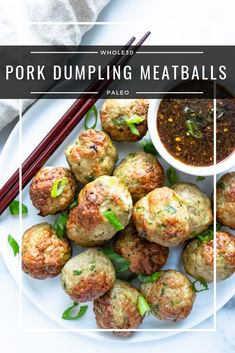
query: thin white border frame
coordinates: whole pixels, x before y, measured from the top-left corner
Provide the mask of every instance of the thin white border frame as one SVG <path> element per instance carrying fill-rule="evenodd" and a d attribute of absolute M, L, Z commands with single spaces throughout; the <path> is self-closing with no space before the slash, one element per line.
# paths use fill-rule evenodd
<path fill-rule="evenodd" d="M 216 280 L 215 282 L 216 274 L 216 261 L 214 261 L 214 269 L 213 302 L 213 315 L 207 318 L 208 319 L 213 316 L 213 328 L 197 329 L 198 328 L 173 329 L 105 329 L 67 329 L 63 328 L 53 329 L 34 329 L 22 328 L 22 314 L 23 284 L 23 276 L 21 268 L 21 242 L 20 244 L 20 264 L 19 269 L 20 273 L 19 288 L 19 332 L 79 332 L 113 332 L 117 331 L 144 332 L 178 332 L 176 333 L 185 332 L 216 332 Z M 85 22 L 78 22 L 74 21 L 68 22 L 38 22 L 27 22 L 27 24 L 32 25 L 93 25 L 129 25 L 136 24 L 140 25 L 143 24 L 147 25 L 155 24 L 155 22 Z M 21 165 L 22 159 L 22 114 L 23 116 L 22 107 L 22 99 L 19 99 L 19 152 L 20 156 L 19 181 L 19 201 L 22 202 L 22 169 Z M 22 236 L 22 211 L 20 208 L 19 227 L 19 240 Z M 216 164 L 216 143 L 215 138 L 216 132 L 216 126 L 214 129 L 214 167 Z M 213 32 L 215 36 L 215 22 L 194 22 L 202 24 L 213 24 Z M 216 185 L 216 172 L 213 174 L 214 190 Z M 216 192 L 214 192 L 214 212 L 216 209 Z M 216 237 L 214 237 L 214 256 L 216 253 Z M 216 111 L 214 108 L 214 124 L 216 121 Z M 216 98 L 213 101 L 213 106 L 216 107 Z M 216 229 L 216 222 L 214 219 L 214 233 Z M 60 324 L 56 321 L 52 321 L 57 325 Z M 20 33 L 20 44 L 21 42 L 21 30 Z M 199 323 L 198 325 L 205 321 L 206 319 Z M 166 22 L 157 22 L 161 24 Z M 179 22 L 174 22 L 175 24 L 179 24 Z"/>

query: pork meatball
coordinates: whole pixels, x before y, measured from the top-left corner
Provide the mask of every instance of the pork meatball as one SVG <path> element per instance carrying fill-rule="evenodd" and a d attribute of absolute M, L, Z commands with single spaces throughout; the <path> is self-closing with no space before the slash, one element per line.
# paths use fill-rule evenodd
<path fill-rule="evenodd" d="M 159 279 L 154 282 L 150 282 L 141 284 L 141 291 L 150 305 L 151 305 L 151 312 L 161 320 L 174 321 L 179 321 L 185 319 L 190 313 L 192 309 L 195 299 L 195 292 L 192 287 L 192 285 L 188 278 L 183 274 L 177 271 L 173 270 L 167 270 L 165 271 L 160 271 L 161 275 Z"/>
<path fill-rule="evenodd" d="M 199 234 L 208 228 L 211 224 L 213 220 L 212 207 L 210 199 L 203 193 L 200 190 L 197 186 L 191 183 L 178 183 L 172 186 L 173 190 L 185 201 L 189 214 L 189 225 L 190 237 L 193 237 Z"/>
<path fill-rule="evenodd" d="M 134 201 L 136 201 L 142 197 L 146 195 L 155 188 L 163 186 L 164 180 L 164 171 L 162 167 L 155 157 L 151 154 L 143 152 L 139 152 L 135 153 L 132 153 L 128 155 L 114 171 L 114 175 L 120 178 L 124 182 L 131 194 Z"/>
<path fill-rule="evenodd" d="M 73 208 L 70 212 L 66 227 L 67 229 L 67 237 L 82 246 L 89 247 L 102 245 L 114 236 L 118 229 L 106 214 L 108 213 L 114 216 L 121 226 L 125 227 L 129 222 L 132 210 L 132 199 L 129 192 L 123 183 L 119 178 L 112 176 L 101 176 L 94 181 L 86 185 L 79 194 L 77 207 Z"/>
<path fill-rule="evenodd" d="M 69 259 L 71 255 L 71 247 L 67 239 L 64 238 L 60 239 L 56 234 L 53 228 L 50 224 L 45 222 L 45 223 L 36 224 L 24 232 L 22 240 L 22 267 L 23 271 L 32 277 L 39 279 L 45 279 L 49 277 L 55 277 L 60 273 L 62 268 Z"/>
<path fill-rule="evenodd" d="M 66 158 L 70 167 L 76 178 L 80 182 L 84 184 L 92 181 L 98 177 L 102 175 L 111 175 L 113 171 L 117 158 L 117 151 L 108 135 L 102 131 L 97 131 L 93 129 L 89 129 L 82 132 L 75 143 L 75 144 L 68 147 L 65 152 Z"/>
<path fill-rule="evenodd" d="M 145 237 L 150 241 L 157 243 L 164 246 L 176 246 L 182 243 L 189 238 L 189 213 L 186 205 L 183 199 L 173 190 L 167 187 L 163 187 L 161 188 L 157 188 L 142 198 L 134 205 L 133 216 L 133 220 L 140 235 Z"/>
<path fill-rule="evenodd" d="M 217 197 L 216 201 L 217 215 L 218 220 L 224 225 L 233 229 L 235 229 L 235 172 L 231 172 L 222 176 L 219 180 L 217 184 Z"/>
<path fill-rule="evenodd" d="M 136 329 L 142 322 L 144 317 L 139 314 L 138 307 L 138 298 L 140 295 L 139 291 L 128 283 L 124 281 L 120 280 L 116 280 L 113 286 L 104 296 L 100 297 L 94 301 L 94 308 L 93 308 L 95 315 L 98 328 L 107 329 Z M 130 331 L 114 331 L 114 334 L 121 336 L 129 336 L 134 332 Z"/>
<path fill-rule="evenodd" d="M 109 134 L 113 140 L 120 141 L 130 141 L 128 142 L 136 141 L 140 139 L 146 134 L 147 130 L 147 116 L 149 104 L 149 101 L 145 99 L 107 99 L 103 105 L 100 112 L 100 117 L 103 130 Z"/>
<path fill-rule="evenodd" d="M 72 300 L 76 302 L 84 302 L 93 300 L 103 295 L 112 287 L 116 277 L 114 266 L 107 256 L 99 249 L 89 249 L 70 259 L 63 268 L 61 274 L 61 279 L 62 287 Z"/>
<path fill-rule="evenodd" d="M 31 200 L 33 204 L 40 212 L 39 214 L 42 216 L 53 215 L 65 210 L 66 210 L 74 199 L 76 192 L 77 188 L 77 184 L 76 180 L 70 170 L 66 168 L 60 167 L 45 167 L 40 170 L 33 179 L 29 189 L 30 195 Z"/>
<path fill-rule="evenodd" d="M 186 246 L 183 252 L 182 258 L 185 271 L 194 278 L 208 282 L 212 282 L 214 278 L 214 240 L 206 241 L 202 241 L 199 239 L 194 239 Z M 216 255 L 216 280 L 219 281 L 223 280 L 231 276 L 235 271 L 235 237 L 231 234 L 227 232 L 223 232 L 219 231 L 221 232 L 217 232 L 216 239 L 217 246 Z"/>
<path fill-rule="evenodd" d="M 169 249 L 158 244 L 149 241 L 139 236 L 134 225 L 130 223 L 118 236 L 114 243 L 113 247 L 115 251 L 121 256 L 125 258 L 129 261 L 130 265 L 129 267 L 130 271 L 138 274 L 149 275 L 157 271 L 166 263 L 169 253 Z"/>

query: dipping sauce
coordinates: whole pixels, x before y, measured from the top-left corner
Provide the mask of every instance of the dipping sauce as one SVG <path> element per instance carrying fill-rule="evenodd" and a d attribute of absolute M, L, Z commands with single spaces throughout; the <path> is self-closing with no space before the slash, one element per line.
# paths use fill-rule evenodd
<path fill-rule="evenodd" d="M 160 139 L 165 147 L 172 156 L 188 165 L 195 166 L 208 166 L 213 165 L 214 161 L 214 112 L 212 99 L 166 99 L 161 101 L 157 117 L 157 127 Z M 235 150 L 235 99 L 224 98 L 222 99 L 217 99 L 216 110 L 216 136 L 217 140 L 216 149 L 216 163 L 218 163 L 230 155 Z"/>

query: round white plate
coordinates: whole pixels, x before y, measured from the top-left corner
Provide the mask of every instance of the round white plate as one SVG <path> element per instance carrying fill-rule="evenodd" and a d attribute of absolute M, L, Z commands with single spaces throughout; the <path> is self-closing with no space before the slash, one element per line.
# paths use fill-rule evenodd
<path fill-rule="evenodd" d="M 33 105 L 24 115 L 22 125 L 22 148 L 19 147 L 19 124 L 15 127 L 6 144 L 2 153 L 0 166 L 1 174 L 1 187 L 12 174 L 21 160 L 25 159 L 72 103 L 73 100 L 42 100 Z M 66 321 L 61 319 L 62 312 L 72 303 L 61 287 L 59 277 L 42 281 L 35 280 L 24 274 L 22 274 L 22 290 L 35 306 L 63 328 L 83 331 L 76 331 L 83 335 L 102 340 L 116 341 L 120 339 L 107 332 L 89 331 L 96 329 L 96 325 L 92 309 L 92 303 L 89 303 L 89 308 L 85 316 L 76 321 Z M 136 332 L 132 337 L 124 340 L 131 342 L 154 340 L 169 336 L 191 328 L 202 322 L 213 314 L 213 285 L 210 285 L 210 289 L 198 294 L 192 311 L 188 318 L 181 322 L 171 323 L 160 321 L 152 316 L 148 316 L 140 328 L 146 331 Z M 12 251 L 6 239 L 9 233 L 20 243 L 21 234 L 19 234 L 20 225 L 18 217 L 11 216 L 8 210 L 1 217 L 1 226 L 0 247 L 4 261 L 15 280 L 19 283 L 19 258 L 13 256 Z M 22 192 L 23 201 L 28 207 L 30 213 L 22 218 L 22 231 L 35 224 L 46 220 L 53 223 L 56 216 L 52 216 L 43 218 L 37 215 L 37 211 L 32 205 L 29 198 L 28 186 Z M 46 165 L 59 166 L 68 166 L 63 151 L 67 145 L 74 141 L 79 133 L 84 129 L 82 121 L 75 130 L 50 159 Z M 235 294 L 233 277 L 217 284 L 217 299 L 216 310 L 220 308 Z M 178 180 L 183 181 L 190 181 L 197 184 L 200 188 L 210 196 L 212 192 L 213 178 L 208 176 L 204 181 L 197 182 L 196 177 L 185 175 L 178 171 Z M 164 268 L 172 268 L 183 271 L 180 259 L 182 247 L 171 249 L 169 258 Z M 142 148 L 140 143 L 117 143 L 119 154 L 119 162 L 126 154 Z M 24 324 L 24 329 L 34 329 L 34 322 Z M 166 171 L 168 165 L 160 157 L 160 161 Z M 73 255 L 82 250 L 76 247 Z M 102 100 L 95 105 L 100 108 Z M 160 331 L 148 331 L 151 329 L 157 329 Z"/>

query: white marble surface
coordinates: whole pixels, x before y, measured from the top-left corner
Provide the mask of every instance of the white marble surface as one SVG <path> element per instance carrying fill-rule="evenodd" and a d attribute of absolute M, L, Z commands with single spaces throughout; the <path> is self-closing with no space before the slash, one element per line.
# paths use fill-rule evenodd
<path fill-rule="evenodd" d="M 230 353 L 235 352 L 235 297 L 217 313 L 217 331 L 212 333 L 185 333 L 159 341 L 134 344 L 122 343 L 112 344 L 88 339 L 75 334 L 50 332 L 46 333 L 36 333 L 18 332 L 18 288 L 10 276 L 0 256 L 0 317 L 1 351 L 9 353 L 22 352 L 44 352 L 73 353 L 85 350 L 87 353 L 96 352 L 116 352 L 120 350 L 139 353 L 143 351 L 172 353 L 185 352 L 197 352 Z M 202 0 L 195 1 L 177 0 L 166 1 L 150 0 L 112 0 L 110 5 L 104 10 L 99 19 L 101 21 L 128 21 L 137 22 L 131 26 L 132 34 L 139 34 L 149 27 L 157 33 L 154 40 L 156 44 L 234 44 L 234 1 Z M 98 41 L 104 43 L 111 43 L 112 38 L 125 39 L 126 32 L 128 39 L 130 31 L 125 27 L 115 26 L 107 32 L 107 27 L 99 26 L 90 31 L 84 38 L 84 43 L 94 43 Z M 57 326 L 46 318 L 26 299 L 24 314 L 27 320 L 38 327 L 44 327 L 57 328 Z M 0 133 L 0 152 L 14 125 L 13 123 Z M 208 327 L 208 319 L 206 323 L 202 323 L 199 327 Z M 144 22 L 146 23 L 138 26 L 138 22 Z"/>

